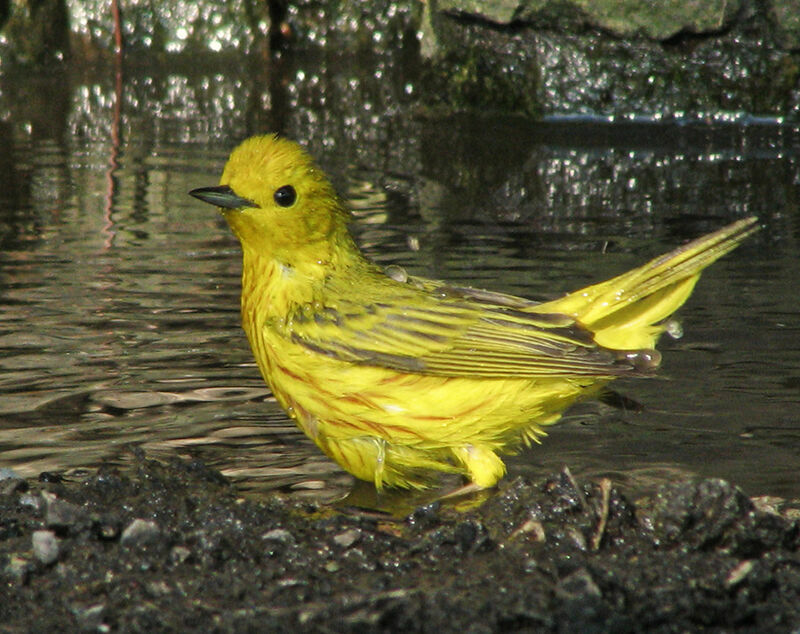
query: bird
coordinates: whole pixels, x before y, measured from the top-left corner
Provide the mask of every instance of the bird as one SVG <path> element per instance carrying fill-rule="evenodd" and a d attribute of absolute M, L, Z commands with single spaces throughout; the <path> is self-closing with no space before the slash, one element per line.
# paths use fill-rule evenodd
<path fill-rule="evenodd" d="M 493 488 L 507 471 L 501 455 L 515 453 L 540 440 L 571 404 L 600 395 L 615 378 L 652 376 L 662 360 L 654 346 L 675 312 L 689 297 L 702 270 L 758 229 L 758 219 L 750 216 L 683 245 L 628 272 L 546 302 L 409 275 L 399 266 L 382 268 L 362 254 L 347 226 L 352 215 L 324 172 L 300 145 L 275 133 L 247 138 L 231 152 L 218 185 L 193 189 L 189 195 L 217 207 L 240 242 L 242 254 L 241 321 L 261 374 L 278 402 L 298 426 L 328 456 L 356 478 L 373 483 L 378 491 L 386 487 L 421 489 L 437 486 L 443 473 L 460 474 L 473 489 Z"/>

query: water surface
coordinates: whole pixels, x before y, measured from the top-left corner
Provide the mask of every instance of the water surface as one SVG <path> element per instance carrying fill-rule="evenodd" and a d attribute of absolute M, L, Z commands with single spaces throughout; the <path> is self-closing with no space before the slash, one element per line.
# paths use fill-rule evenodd
<path fill-rule="evenodd" d="M 730 479 L 750 493 L 800 497 L 800 312 L 797 129 L 778 122 L 647 123 L 558 120 L 541 123 L 507 119 L 424 116 L 390 107 L 393 92 L 360 91 L 357 72 L 345 69 L 339 90 L 353 92 L 352 112 L 330 109 L 305 72 L 278 89 L 284 100 L 253 99 L 259 92 L 231 75 L 126 77 L 123 94 L 110 81 L 79 79 L 60 89 L 51 77 L 38 80 L 61 98 L 7 109 L 0 130 L 5 150 L 0 166 L 0 465 L 26 476 L 128 462 L 132 445 L 160 457 L 199 457 L 236 479 L 242 490 L 340 491 L 351 481 L 295 429 L 263 385 L 238 322 L 239 246 L 214 210 L 186 195 L 191 188 L 215 184 L 229 150 L 247 134 L 276 129 L 307 143 L 355 209 L 354 234 L 369 256 L 383 264 L 401 264 L 412 273 L 544 299 L 617 274 L 696 236 L 746 215 L 759 215 L 764 230 L 706 272 L 680 317 L 686 335 L 662 341 L 663 369 L 656 379 L 620 382 L 614 387 L 645 406 L 638 414 L 588 402 L 573 409 L 540 445 L 509 460 L 510 474 L 542 475 L 566 464 L 579 476 L 610 475 L 616 482 L 637 492 L 687 472 Z"/>

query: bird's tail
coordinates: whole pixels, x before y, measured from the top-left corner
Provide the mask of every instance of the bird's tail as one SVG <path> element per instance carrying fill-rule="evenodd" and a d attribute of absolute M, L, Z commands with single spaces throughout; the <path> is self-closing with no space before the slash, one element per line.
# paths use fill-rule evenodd
<path fill-rule="evenodd" d="M 614 349 L 652 348 L 664 328 L 664 321 L 685 302 L 690 295 L 703 269 L 733 249 L 748 236 L 758 230 L 757 217 L 749 217 L 733 223 L 717 231 L 692 241 L 635 269 L 604 282 L 584 288 L 541 306 L 547 310 L 570 314 L 595 333 L 595 341 L 601 345 Z"/>

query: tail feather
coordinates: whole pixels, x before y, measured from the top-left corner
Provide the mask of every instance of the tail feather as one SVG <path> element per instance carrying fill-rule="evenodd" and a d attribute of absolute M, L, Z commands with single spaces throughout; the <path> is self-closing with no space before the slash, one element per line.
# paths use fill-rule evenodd
<path fill-rule="evenodd" d="M 663 331 L 663 322 L 684 303 L 691 293 L 703 269 L 738 246 L 740 242 L 758 229 L 757 217 L 747 217 L 712 233 L 694 240 L 633 270 L 606 281 L 577 291 L 542 306 L 548 310 L 563 312 L 572 316 L 594 332 L 596 342 L 611 349 L 653 348 L 658 337 Z"/>

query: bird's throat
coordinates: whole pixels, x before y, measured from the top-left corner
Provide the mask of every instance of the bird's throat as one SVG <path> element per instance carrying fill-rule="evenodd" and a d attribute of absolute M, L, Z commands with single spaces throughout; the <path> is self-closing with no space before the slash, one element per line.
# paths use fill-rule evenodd
<path fill-rule="evenodd" d="M 242 303 L 243 319 L 246 313 L 257 316 L 257 321 L 281 322 L 299 306 L 318 301 L 325 274 L 323 265 L 315 262 L 299 265 L 274 258 L 245 253 L 243 259 L 242 282 Z"/>

